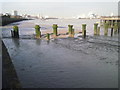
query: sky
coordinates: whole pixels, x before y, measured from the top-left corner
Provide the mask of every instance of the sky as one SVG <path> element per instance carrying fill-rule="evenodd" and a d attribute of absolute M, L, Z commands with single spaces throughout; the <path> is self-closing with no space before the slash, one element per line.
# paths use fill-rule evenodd
<path fill-rule="evenodd" d="M 1 0 L 0 2 L 119 2 L 119 0 Z"/>
<path fill-rule="evenodd" d="M 14 0 L 8 0 L 6 1 L 2 1 L 0 4 L 3 6 L 1 7 L 2 11 L 0 12 L 5 13 L 13 13 L 14 10 L 17 10 L 18 12 L 18 14 L 25 14 L 36 15 L 40 14 L 42 16 L 60 17 L 64 18 L 67 17 L 73 17 L 82 16 L 86 16 L 91 13 L 93 13 L 104 16 L 108 16 L 112 14 L 115 15 L 119 14 L 118 13 L 118 0 L 105 0 L 103 1 L 105 2 L 101 2 L 104 0 L 96 0 L 97 2 L 94 2 L 95 0 L 90 0 L 88 1 L 90 2 L 86 2 L 89 0 L 84 0 L 85 1 L 81 0 L 49 0 L 49 3 L 48 0 L 44 0 L 45 1 L 43 2 L 42 2 L 43 0 L 41 0 L 38 2 L 37 2 L 38 0 L 19 0 L 18 2 Z"/>

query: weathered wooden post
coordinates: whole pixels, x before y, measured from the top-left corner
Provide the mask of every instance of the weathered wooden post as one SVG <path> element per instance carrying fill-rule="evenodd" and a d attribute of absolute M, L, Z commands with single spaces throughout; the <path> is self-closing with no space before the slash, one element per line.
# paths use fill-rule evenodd
<path fill-rule="evenodd" d="M 114 22 L 114 34 L 117 34 L 118 26 L 117 22 Z"/>
<path fill-rule="evenodd" d="M 100 19 L 100 26 L 101 26 L 103 22 L 102 23 L 102 19 Z"/>
<path fill-rule="evenodd" d="M 13 39 L 14 37 L 14 31 L 11 30 L 11 35 Z"/>
<path fill-rule="evenodd" d="M 57 35 L 57 28 L 58 28 L 57 24 L 53 24 L 52 28 L 53 26 L 53 33 L 56 38 Z"/>
<path fill-rule="evenodd" d="M 98 27 L 97 30 L 97 35 L 100 35 L 100 27 Z"/>
<path fill-rule="evenodd" d="M 110 26 L 110 21 L 108 19 L 106 22 L 108 25 L 109 28 Z"/>
<path fill-rule="evenodd" d="M 68 31 L 69 29 L 68 33 L 71 34 L 73 27 L 73 25 L 68 25 Z"/>
<path fill-rule="evenodd" d="M 73 35 L 73 30 L 74 32 L 73 28 L 73 25 L 68 25 L 68 29 L 69 31 L 68 32 L 70 37 L 74 36 Z"/>
<path fill-rule="evenodd" d="M 46 34 L 47 40 L 50 40 L 50 34 L 48 33 Z"/>
<path fill-rule="evenodd" d="M 113 26 L 113 20 L 111 20 L 111 29 Z"/>
<path fill-rule="evenodd" d="M 103 20 L 103 26 L 106 22 L 106 20 Z"/>
<path fill-rule="evenodd" d="M 108 34 L 108 23 L 105 23 L 104 26 L 104 35 L 107 36 Z"/>
<path fill-rule="evenodd" d="M 120 31 L 120 22 L 118 20 L 118 35 Z"/>
<path fill-rule="evenodd" d="M 94 26 L 94 35 L 97 35 L 98 23 L 95 23 Z"/>
<path fill-rule="evenodd" d="M 37 38 L 41 38 L 41 33 L 40 28 L 42 28 L 38 25 L 35 25 L 36 37 Z"/>
<path fill-rule="evenodd" d="M 74 29 L 72 29 L 71 33 L 71 37 L 74 37 Z"/>
<path fill-rule="evenodd" d="M 18 26 L 13 26 L 13 29 L 12 34 L 14 38 L 19 38 L 19 30 Z"/>
<path fill-rule="evenodd" d="M 85 39 L 86 37 L 86 24 L 82 24 L 82 34 Z"/>
<path fill-rule="evenodd" d="M 111 27 L 111 38 L 113 35 L 113 27 Z"/>

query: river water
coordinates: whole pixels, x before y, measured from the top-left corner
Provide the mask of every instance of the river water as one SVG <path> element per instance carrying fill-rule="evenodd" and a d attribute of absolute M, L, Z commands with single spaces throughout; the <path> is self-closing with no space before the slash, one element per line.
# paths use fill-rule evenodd
<path fill-rule="evenodd" d="M 118 35 L 114 35 L 113 37 L 110 37 L 110 33 L 108 36 L 104 36 L 103 33 L 103 28 L 101 28 L 101 35 L 99 36 L 93 36 L 93 25 L 95 22 L 99 22 L 99 19 L 93 19 L 89 20 L 85 19 L 78 20 L 74 19 L 70 19 L 62 20 L 64 19 L 48 20 L 41 20 L 37 20 L 23 21 L 11 24 L 4 27 L 2 27 L 2 32 L 3 40 L 5 44 L 12 59 L 12 61 L 14 65 L 19 79 L 21 83 L 24 88 L 118 88 L 118 46 L 119 48 L 118 41 Z M 87 26 L 87 38 L 85 39 L 80 36 L 82 35 L 75 37 L 77 38 L 64 38 L 52 39 L 49 41 L 44 40 L 36 39 L 34 37 L 35 32 L 34 27 L 35 24 L 39 24 L 41 27 L 41 31 L 44 31 L 51 30 L 54 23 L 56 23 L 59 25 L 59 29 L 64 30 L 66 30 L 68 24 L 73 24 L 76 31 L 77 30 L 81 30 L 81 24 L 86 22 Z M 10 30 L 11 30 L 13 25 L 18 25 L 20 28 L 20 39 L 12 39 L 10 34 Z"/>

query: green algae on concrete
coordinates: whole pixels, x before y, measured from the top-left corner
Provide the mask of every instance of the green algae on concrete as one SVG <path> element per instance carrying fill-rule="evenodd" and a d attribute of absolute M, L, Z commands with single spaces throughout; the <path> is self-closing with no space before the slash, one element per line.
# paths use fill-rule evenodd
<path fill-rule="evenodd" d="M 74 37 L 74 32 L 73 25 L 68 25 L 68 29 L 69 37 Z"/>
<path fill-rule="evenodd" d="M 53 24 L 52 28 L 53 26 L 53 35 L 56 36 L 57 36 L 58 33 L 57 30 L 58 27 L 57 24 Z"/>
<path fill-rule="evenodd" d="M 72 33 L 73 25 L 68 25 L 68 33 L 71 34 Z"/>
<path fill-rule="evenodd" d="M 18 26 L 13 26 L 13 30 L 16 32 L 18 32 Z"/>
<path fill-rule="evenodd" d="M 73 36 L 75 33 L 73 28 L 72 31 Z"/>
<path fill-rule="evenodd" d="M 36 38 L 41 38 L 41 33 L 40 28 L 42 28 L 38 25 L 35 25 Z"/>
<path fill-rule="evenodd" d="M 13 26 L 13 31 L 11 31 L 12 37 L 17 38 L 19 38 L 19 27 L 17 26 Z"/>
<path fill-rule="evenodd" d="M 47 40 L 50 40 L 50 34 L 48 33 L 46 34 Z"/>

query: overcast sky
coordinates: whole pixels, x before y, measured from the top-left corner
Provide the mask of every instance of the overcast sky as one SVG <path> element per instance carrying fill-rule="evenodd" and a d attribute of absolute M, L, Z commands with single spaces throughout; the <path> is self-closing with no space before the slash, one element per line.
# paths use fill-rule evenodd
<path fill-rule="evenodd" d="M 2 8 L 2 13 L 13 13 L 14 10 L 17 10 L 19 14 L 24 14 L 37 15 L 39 14 L 43 16 L 47 16 L 60 17 L 68 17 L 83 16 L 81 15 L 86 16 L 90 13 L 94 13 L 100 15 L 112 15 L 110 14 L 117 15 L 118 13 L 118 0 L 104 0 L 105 2 L 102 2 L 103 0 L 96 0 L 98 2 L 94 2 L 95 0 L 89 0 L 89 3 L 88 1 L 87 3 L 88 0 L 84 0 L 84 3 L 83 0 L 49 0 L 49 3 L 48 0 L 44 0 L 44 3 L 43 1 L 42 3 L 43 0 L 40 0 L 38 1 L 40 2 L 37 2 L 38 0 L 21 0 L 15 2 L 15 0 L 6 0 L 8 1 L 4 1 L 0 4 L 2 4 L 1 10 Z"/>
<path fill-rule="evenodd" d="M 1 2 L 119 2 L 119 0 L 1 0 Z"/>

